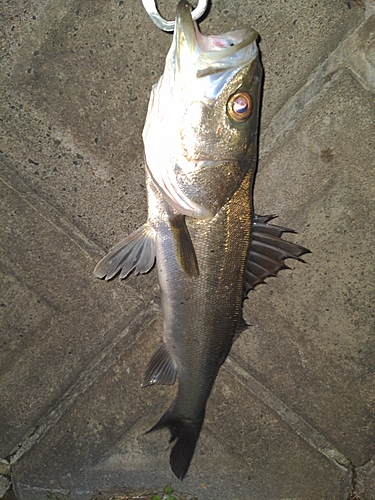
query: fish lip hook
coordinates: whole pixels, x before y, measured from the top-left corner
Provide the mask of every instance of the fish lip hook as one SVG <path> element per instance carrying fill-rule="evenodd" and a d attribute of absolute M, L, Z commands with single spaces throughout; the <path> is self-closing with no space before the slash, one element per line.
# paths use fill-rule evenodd
<path fill-rule="evenodd" d="M 175 21 L 168 21 L 163 18 L 158 11 L 156 4 L 156 0 L 142 0 L 143 5 L 146 11 L 149 15 L 151 19 L 158 28 L 164 31 L 174 31 L 175 27 Z M 202 17 L 206 10 L 209 2 L 209 0 L 199 0 L 196 8 L 192 11 L 192 15 L 193 21 L 195 21 Z"/>

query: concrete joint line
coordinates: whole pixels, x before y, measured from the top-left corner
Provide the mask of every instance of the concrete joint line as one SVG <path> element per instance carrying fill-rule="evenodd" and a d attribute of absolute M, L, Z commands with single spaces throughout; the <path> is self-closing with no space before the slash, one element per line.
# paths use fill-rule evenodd
<path fill-rule="evenodd" d="M 6 179 L 5 177 L 13 177 L 17 174 L 11 174 L 7 172 L 4 177 L 0 176 L 0 181 L 5 185 L 7 189 L 17 193 L 30 207 L 34 211 L 60 233 L 64 234 L 70 241 L 82 251 L 87 258 L 93 260 L 92 252 L 97 255 L 100 253 L 99 248 L 91 241 L 81 233 L 78 229 L 65 219 L 63 215 L 59 213 L 56 209 L 45 200 L 39 196 L 31 192 L 29 187 L 19 178 L 15 179 Z M 17 188 L 18 182 L 23 184 L 22 189 Z M 83 244 L 90 247 L 89 251 L 83 247 Z"/>
<path fill-rule="evenodd" d="M 372 15 L 375 14 L 375 5 L 374 0 L 365 0 L 365 13 L 366 19 Z"/>
<path fill-rule="evenodd" d="M 8 168 L 0 164 L 0 183 L 2 182 L 7 190 L 11 190 L 24 200 L 27 205 L 56 230 L 74 244 L 84 254 L 86 258 L 93 262 L 92 270 L 94 266 L 105 254 L 105 249 L 101 248 L 88 237 L 76 226 L 72 223 L 52 205 L 38 194 L 36 194 L 30 189 L 29 185 L 24 182 L 22 178 Z M 123 286 L 127 287 L 130 293 L 134 295 L 144 302 L 143 296 L 135 291 L 130 285 L 124 282 Z M 92 271 L 92 280 L 98 280 L 94 276 Z"/>
<path fill-rule="evenodd" d="M 17 272 L 19 270 L 15 270 L 12 262 L 7 258 L 4 246 L 0 244 L 0 252 L 2 260 L 0 263 L 0 272 L 10 276 L 14 279 L 36 297 L 39 302 L 45 305 L 55 313 L 59 313 L 60 311 L 59 307 L 55 304 L 39 293 L 39 291 L 35 288 L 28 281 L 24 279 L 21 273 Z M 50 319 L 48 316 L 48 322 Z M 0 463 L 1 464 L 1 458 Z"/>
<path fill-rule="evenodd" d="M 85 258 L 92 262 L 92 272 L 91 277 L 93 281 L 99 281 L 94 275 L 94 266 L 106 253 L 105 249 L 100 247 L 88 237 L 76 226 L 72 223 L 52 205 L 38 194 L 33 193 L 29 187 L 19 176 L 0 164 L 0 184 L 3 183 L 5 187 L 4 189 L 11 190 L 24 200 L 27 205 L 56 230 L 70 241 L 84 254 Z M 123 282 L 121 286 L 126 287 L 130 294 L 137 298 L 144 303 L 145 300 L 141 292 L 135 290 L 130 284 Z M 56 306 L 51 306 L 54 310 Z"/>
<path fill-rule="evenodd" d="M 51 409 L 39 422 L 32 431 L 25 436 L 20 445 L 13 449 L 8 458 L 10 465 L 14 464 L 28 451 L 43 438 L 48 430 L 58 423 L 64 414 L 75 402 L 80 395 L 84 393 L 95 381 L 101 374 L 106 373 L 115 362 L 115 357 L 110 356 L 120 343 L 124 339 L 131 333 L 133 333 L 133 340 L 129 343 L 128 347 L 132 346 L 139 341 L 139 338 L 145 330 L 155 320 L 155 312 L 153 306 L 148 309 L 140 309 L 134 318 L 126 328 L 108 345 L 103 350 L 80 375 L 76 383 L 71 386 L 63 395 L 55 408 Z"/>
<path fill-rule="evenodd" d="M 260 157 L 274 149 L 280 137 L 293 128 L 301 113 L 312 103 L 328 88 L 332 81 L 332 75 L 341 69 L 345 68 L 349 69 L 364 88 L 368 91 L 375 92 L 375 13 L 357 27 L 354 32 L 347 36 L 328 57 L 324 62 L 320 64 L 296 94 L 290 98 L 273 118 L 267 129 L 261 133 L 260 142 Z"/>
<path fill-rule="evenodd" d="M 270 408 L 277 413 L 280 418 L 284 421 L 303 439 L 312 447 L 321 453 L 341 469 L 346 471 L 351 469 L 351 462 L 342 454 L 321 434 L 300 416 L 295 413 L 281 400 L 252 376 L 243 368 L 229 355 L 223 367 L 235 377 L 237 381 Z"/>

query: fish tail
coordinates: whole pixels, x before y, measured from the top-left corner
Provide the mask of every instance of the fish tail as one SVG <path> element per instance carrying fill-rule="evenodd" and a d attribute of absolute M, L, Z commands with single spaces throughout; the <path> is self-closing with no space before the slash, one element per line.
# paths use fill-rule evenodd
<path fill-rule="evenodd" d="M 170 465 L 173 472 L 179 480 L 183 480 L 187 472 L 191 462 L 203 423 L 204 417 L 204 410 L 198 420 L 194 422 L 190 419 L 185 418 L 175 415 L 172 405 L 156 424 L 147 433 L 163 428 L 168 427 L 171 433 L 171 437 L 170 442 L 176 441 L 172 449 L 170 456 Z"/>

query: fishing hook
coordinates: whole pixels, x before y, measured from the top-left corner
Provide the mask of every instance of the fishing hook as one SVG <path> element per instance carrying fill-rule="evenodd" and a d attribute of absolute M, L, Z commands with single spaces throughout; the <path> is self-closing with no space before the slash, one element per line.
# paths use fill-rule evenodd
<path fill-rule="evenodd" d="M 142 0 L 142 2 L 146 11 L 149 15 L 151 19 L 158 28 L 164 31 L 174 31 L 175 27 L 175 21 L 168 21 L 163 18 L 158 11 L 156 4 L 156 0 Z M 202 17 L 206 10 L 209 2 L 209 0 L 199 0 L 196 8 L 192 12 L 192 17 L 194 21 L 195 21 Z"/>

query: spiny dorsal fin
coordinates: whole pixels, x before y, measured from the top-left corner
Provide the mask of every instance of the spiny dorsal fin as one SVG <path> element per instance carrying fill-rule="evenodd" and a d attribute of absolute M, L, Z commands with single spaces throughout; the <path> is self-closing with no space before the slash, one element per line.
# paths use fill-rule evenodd
<path fill-rule="evenodd" d="M 168 352 L 166 345 L 163 342 L 156 351 L 152 357 L 146 369 L 145 375 L 141 385 L 144 387 L 157 383 L 155 384 L 173 385 L 175 382 L 177 371 Z"/>
<path fill-rule="evenodd" d="M 282 234 L 286 232 L 295 233 L 295 231 L 284 227 L 269 224 L 267 223 L 275 217 L 274 215 L 264 216 L 254 215 L 249 253 L 245 272 L 244 287 L 243 293 L 245 298 L 248 292 L 253 289 L 259 284 L 264 283 L 267 277 L 274 277 L 282 269 L 290 269 L 285 263 L 285 259 L 292 258 L 304 262 L 301 256 L 311 251 L 297 244 L 282 239 Z"/>
<path fill-rule="evenodd" d="M 182 268 L 187 274 L 189 276 L 195 278 L 199 276 L 199 269 L 195 251 L 185 220 L 185 216 L 178 214 L 169 219 L 171 229 L 173 237 L 174 245 L 177 258 Z"/>
<path fill-rule="evenodd" d="M 136 274 L 148 272 L 154 265 L 156 256 L 155 243 L 155 231 L 147 222 L 139 228 L 117 244 L 110 251 L 96 266 L 94 272 L 95 276 L 109 280 L 117 274 L 121 270 L 120 279 L 126 278 L 130 272 L 134 269 Z"/>

